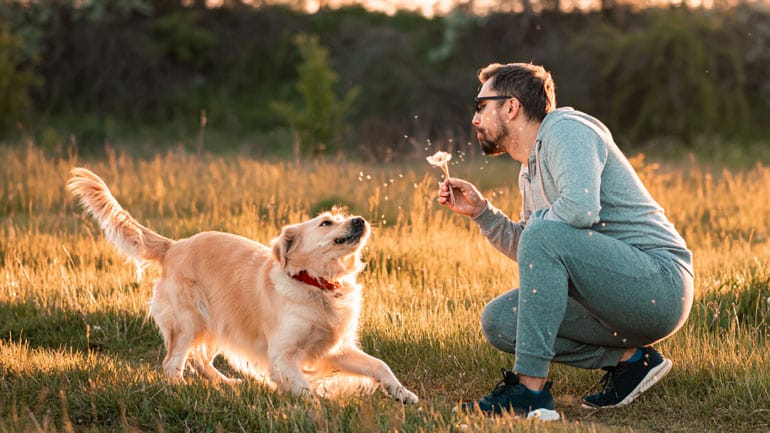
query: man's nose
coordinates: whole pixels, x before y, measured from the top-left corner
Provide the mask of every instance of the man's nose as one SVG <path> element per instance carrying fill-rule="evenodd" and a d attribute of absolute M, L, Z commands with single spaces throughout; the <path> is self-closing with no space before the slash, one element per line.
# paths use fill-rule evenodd
<path fill-rule="evenodd" d="M 472 124 L 475 126 L 479 126 L 481 118 L 479 113 L 475 113 L 472 119 Z"/>

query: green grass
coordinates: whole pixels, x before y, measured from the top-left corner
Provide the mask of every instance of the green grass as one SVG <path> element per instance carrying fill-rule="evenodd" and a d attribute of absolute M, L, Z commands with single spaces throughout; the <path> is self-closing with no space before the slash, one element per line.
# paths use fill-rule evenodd
<path fill-rule="evenodd" d="M 384 167 L 340 161 L 295 164 L 171 151 L 145 160 L 108 152 L 102 160 L 80 160 L 74 156 L 49 156 L 33 145 L 24 148 L 0 147 L 0 421 L 0 432 L 105 432 L 109 431 L 216 432 L 372 431 L 445 432 L 703 432 L 767 432 L 770 428 L 770 248 L 767 239 L 770 222 L 770 168 L 711 171 L 692 163 L 657 165 L 639 158 L 633 159 L 648 186 L 688 241 L 695 254 L 696 298 L 691 317 L 682 330 L 658 346 L 675 364 L 668 378 L 627 408 L 595 412 L 579 408 L 580 397 L 594 389 L 602 373 L 554 365 L 551 371 L 557 407 L 564 420 L 543 426 L 516 419 L 453 415 L 451 409 L 458 400 L 483 396 L 499 379 L 499 367 L 512 367 L 513 357 L 493 350 L 480 335 L 479 314 L 487 300 L 517 285 L 516 265 L 494 250 L 468 221 L 438 206 L 433 198 L 440 173 L 422 160 Z M 63 191 L 69 168 L 83 164 L 103 176 L 125 208 L 142 222 L 169 237 L 184 237 L 203 230 L 226 230 L 269 243 L 284 224 L 300 221 L 333 204 L 343 204 L 374 224 L 374 234 L 363 255 L 369 266 L 361 276 L 365 286 L 361 336 L 364 350 L 387 361 L 401 381 L 421 397 L 420 404 L 405 407 L 380 394 L 335 400 L 305 399 L 274 393 L 251 379 L 236 387 L 221 386 L 193 377 L 184 385 L 165 380 L 159 365 L 164 356 L 160 335 L 145 313 L 156 268 L 138 283 L 133 268 L 106 241 L 95 224 Z M 451 173 L 473 180 L 497 206 L 516 216 L 519 206 L 515 168 L 509 161 L 456 160 Z"/>

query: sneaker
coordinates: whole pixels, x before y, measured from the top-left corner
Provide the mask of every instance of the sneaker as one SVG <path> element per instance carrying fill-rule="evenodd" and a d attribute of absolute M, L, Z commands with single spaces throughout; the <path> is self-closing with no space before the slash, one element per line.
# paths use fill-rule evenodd
<path fill-rule="evenodd" d="M 559 419 L 559 415 L 554 409 L 553 397 L 550 392 L 551 382 L 547 382 L 542 391 L 537 393 L 530 390 L 520 383 L 518 376 L 514 373 L 505 369 L 501 369 L 503 378 L 490 393 L 476 402 L 463 402 L 459 408 L 465 413 L 479 410 L 488 415 L 502 415 L 505 411 L 520 416 L 524 416 L 528 419 L 538 419 L 542 421 L 551 421 Z"/>
<path fill-rule="evenodd" d="M 615 367 L 603 368 L 608 371 L 601 380 L 603 387 L 601 392 L 584 397 L 582 401 L 582 407 L 591 409 L 600 408 L 613 408 L 627 405 L 663 378 L 670 370 L 672 366 L 671 360 L 665 358 L 655 349 L 649 346 L 641 348 L 643 354 L 642 359 L 634 362 L 621 362 Z"/>

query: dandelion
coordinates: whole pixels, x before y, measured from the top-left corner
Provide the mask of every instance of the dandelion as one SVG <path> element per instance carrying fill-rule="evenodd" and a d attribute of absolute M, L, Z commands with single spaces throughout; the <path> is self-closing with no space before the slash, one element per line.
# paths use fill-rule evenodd
<path fill-rule="evenodd" d="M 443 151 L 438 151 L 425 159 L 433 166 L 439 167 L 442 171 L 446 179 L 450 178 L 448 167 L 448 162 L 451 160 L 452 156 L 451 154 Z M 454 201 L 455 203 L 453 192 L 451 187 L 449 187 L 451 203 L 454 205 Z"/>
<path fill-rule="evenodd" d="M 432 165 L 441 168 L 445 176 L 448 178 L 449 174 L 447 164 L 452 158 L 451 154 L 443 151 L 439 151 L 425 159 Z"/>

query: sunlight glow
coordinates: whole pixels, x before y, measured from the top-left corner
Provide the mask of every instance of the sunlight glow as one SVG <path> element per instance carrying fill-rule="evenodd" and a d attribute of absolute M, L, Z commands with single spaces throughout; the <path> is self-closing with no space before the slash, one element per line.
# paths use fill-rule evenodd
<path fill-rule="evenodd" d="M 329 8 L 334 9 L 347 6 L 360 5 L 370 11 L 393 15 L 400 11 L 407 11 L 421 14 L 429 18 L 437 16 L 447 15 L 457 8 L 479 15 L 486 15 L 494 12 L 513 13 L 520 13 L 524 10 L 522 1 L 504 2 L 497 0 L 243 0 L 243 3 L 255 6 L 271 4 L 283 4 L 303 9 L 309 13 L 314 13 L 323 8 Z M 724 7 L 731 7 L 743 3 L 753 3 L 770 5 L 770 0 L 617 0 L 618 4 L 629 5 L 640 9 L 649 7 L 678 6 L 686 6 L 690 8 L 704 8 L 709 9 L 718 5 Z M 559 0 L 561 12 L 585 11 L 598 10 L 601 6 L 602 0 Z M 206 0 L 207 6 L 213 8 L 226 6 L 231 0 Z M 531 6 L 534 13 L 542 12 L 543 7 L 542 3 L 536 0 L 531 0 Z M 193 4 L 195 0 L 182 0 L 189 6 Z"/>

